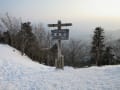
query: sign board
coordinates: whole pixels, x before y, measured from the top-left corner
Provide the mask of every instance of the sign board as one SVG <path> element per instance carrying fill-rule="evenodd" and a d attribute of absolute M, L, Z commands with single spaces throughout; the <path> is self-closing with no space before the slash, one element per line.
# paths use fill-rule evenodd
<path fill-rule="evenodd" d="M 51 33 L 52 39 L 57 40 L 68 40 L 69 38 L 69 29 L 63 29 L 59 30 L 51 30 Z"/>

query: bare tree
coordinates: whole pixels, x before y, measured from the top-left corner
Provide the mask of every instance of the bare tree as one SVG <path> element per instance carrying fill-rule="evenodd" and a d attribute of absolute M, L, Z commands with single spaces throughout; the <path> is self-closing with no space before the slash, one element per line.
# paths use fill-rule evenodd
<path fill-rule="evenodd" d="M 0 27 L 5 30 L 9 32 L 11 41 L 11 45 L 13 46 L 16 44 L 15 40 L 16 42 L 15 37 L 15 36 L 20 29 L 21 27 L 21 22 L 20 18 L 19 20 L 13 17 L 10 17 L 7 12 L 4 17 L 0 17 Z"/>
<path fill-rule="evenodd" d="M 114 61 L 116 65 L 117 64 L 120 63 L 120 40 L 115 40 L 117 41 L 113 41 L 111 44 L 111 45 L 113 49 L 113 54 L 114 52 L 115 58 L 117 60 Z"/>
<path fill-rule="evenodd" d="M 33 27 L 33 33 L 36 35 L 37 39 L 37 40 L 39 43 L 40 48 L 50 48 L 51 42 L 51 37 L 49 32 L 47 32 L 47 29 L 46 31 L 42 24 L 39 24 Z"/>
<path fill-rule="evenodd" d="M 88 55 L 88 52 L 86 51 L 88 51 L 86 47 L 86 44 L 84 43 L 80 40 L 69 39 L 71 40 L 66 44 L 64 44 L 63 51 L 63 52 L 65 56 L 65 63 L 68 64 L 68 63 L 74 67 L 79 66 L 80 66 L 80 62 L 82 62 L 83 61 L 84 63 L 83 59 Z"/>

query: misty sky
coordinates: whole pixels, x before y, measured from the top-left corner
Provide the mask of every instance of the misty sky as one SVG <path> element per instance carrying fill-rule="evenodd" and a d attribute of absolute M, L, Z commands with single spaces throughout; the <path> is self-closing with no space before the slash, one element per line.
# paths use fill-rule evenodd
<path fill-rule="evenodd" d="M 73 23 L 73 26 L 69 29 L 71 29 L 74 36 L 81 35 L 85 36 L 86 34 L 84 33 L 90 34 L 92 30 L 93 31 L 95 27 L 100 26 L 104 28 L 106 30 L 119 30 L 120 28 L 120 0 L 0 0 L 0 13 L 1 15 L 6 13 L 7 11 L 9 14 L 9 15 L 17 17 L 17 18 L 21 17 L 23 21 L 40 22 L 41 22 L 47 25 L 49 23 L 55 23 L 58 21 L 56 20 L 61 20 L 64 22 L 69 22 Z"/>

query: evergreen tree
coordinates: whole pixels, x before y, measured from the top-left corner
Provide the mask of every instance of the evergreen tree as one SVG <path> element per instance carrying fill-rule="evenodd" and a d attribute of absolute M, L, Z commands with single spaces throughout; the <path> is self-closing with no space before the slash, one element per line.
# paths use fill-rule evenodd
<path fill-rule="evenodd" d="M 104 47 L 105 49 L 104 40 L 104 31 L 101 27 L 97 27 L 94 32 L 93 40 L 92 43 L 91 56 L 91 60 L 92 64 L 96 64 L 98 66 L 102 65 L 102 62 L 104 54 Z"/>
<path fill-rule="evenodd" d="M 39 44 L 37 43 L 35 35 L 32 33 L 32 27 L 30 26 L 30 22 L 26 22 L 28 23 L 22 23 L 21 25 L 21 29 L 18 33 L 16 38 L 19 40 L 17 40 L 18 42 L 18 47 L 16 47 L 20 50 L 21 50 L 23 56 L 24 53 L 31 57 L 31 59 L 34 55 L 32 54 L 35 54 L 37 50 L 39 50 L 37 45 Z"/>

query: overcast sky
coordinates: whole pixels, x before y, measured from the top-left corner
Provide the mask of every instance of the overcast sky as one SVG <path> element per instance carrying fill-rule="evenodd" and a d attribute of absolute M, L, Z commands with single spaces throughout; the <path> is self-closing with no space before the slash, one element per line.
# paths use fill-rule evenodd
<path fill-rule="evenodd" d="M 88 35 L 90 32 L 94 30 L 95 27 L 100 26 L 107 30 L 116 30 L 120 29 L 120 0 L 0 0 L 0 14 L 3 14 L 7 12 L 12 16 L 19 17 L 17 18 L 21 17 L 22 19 L 27 21 L 28 20 L 32 22 L 43 22 L 44 24 L 51 23 L 55 23 L 58 21 L 56 20 L 61 20 L 64 22 L 69 22 L 73 23 L 72 29 L 72 33 L 74 33 L 74 35 L 78 35 L 80 34 L 84 36 L 86 32 Z"/>

